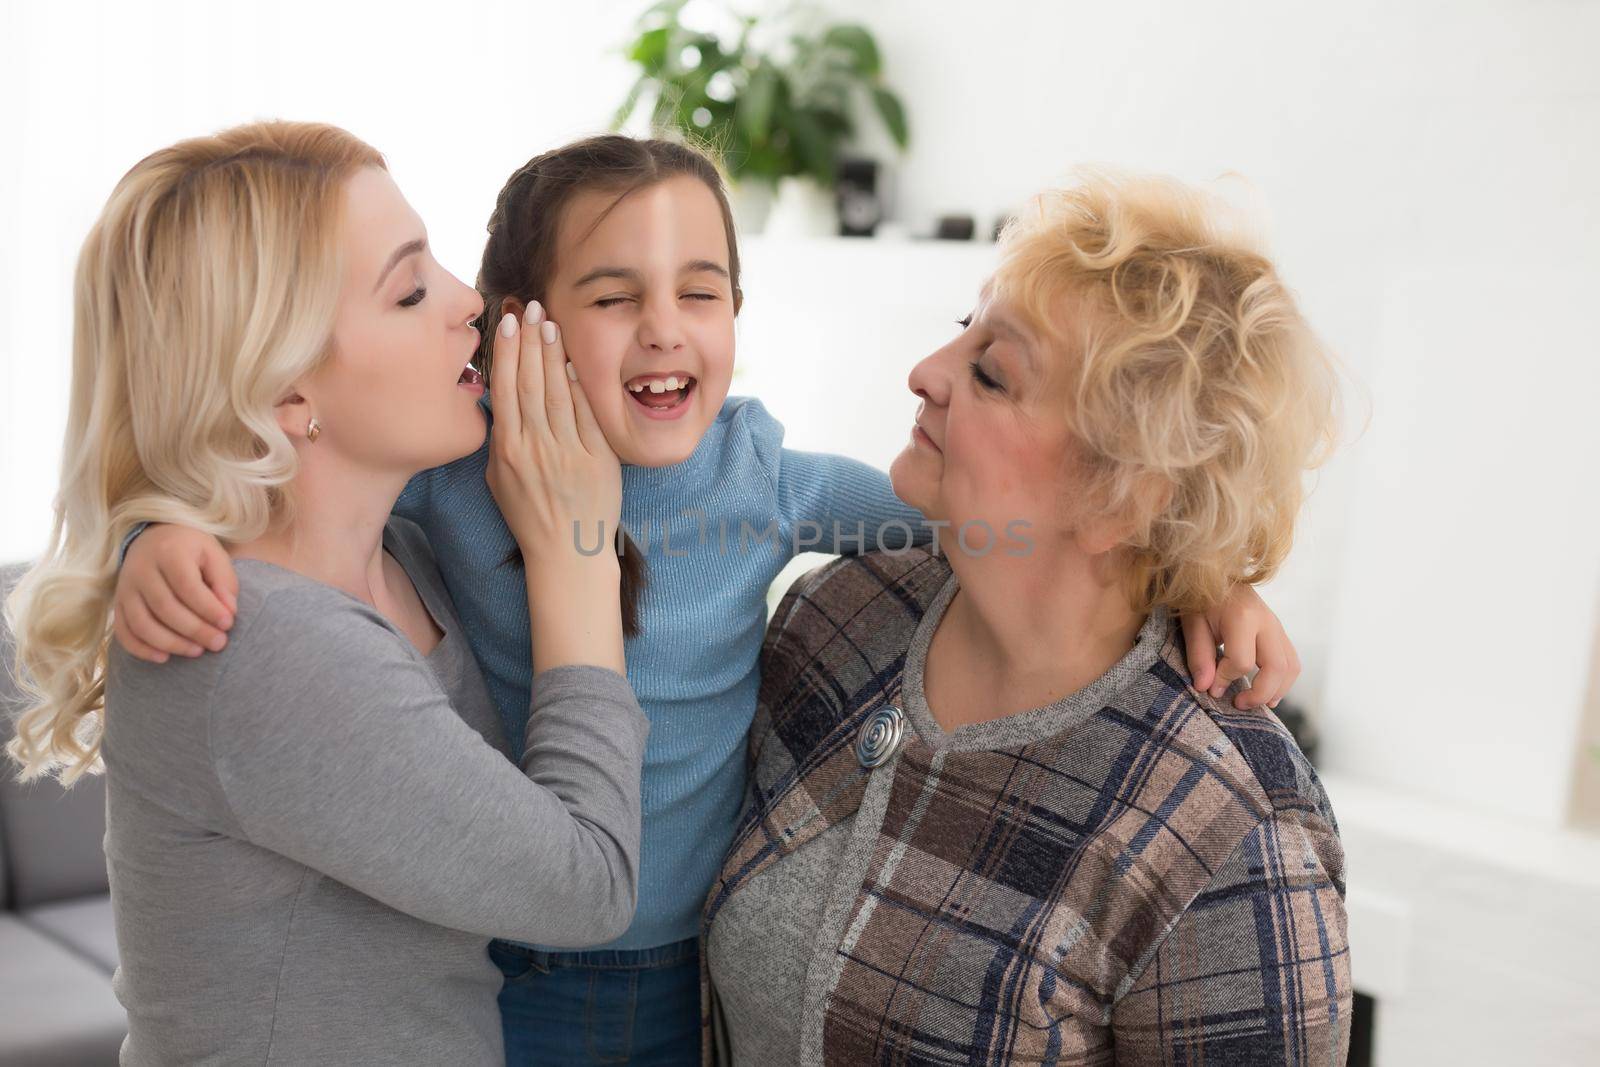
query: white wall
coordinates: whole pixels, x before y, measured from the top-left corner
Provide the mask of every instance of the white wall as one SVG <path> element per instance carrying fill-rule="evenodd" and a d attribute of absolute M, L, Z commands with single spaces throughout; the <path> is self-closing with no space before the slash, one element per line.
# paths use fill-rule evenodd
<path fill-rule="evenodd" d="M 1374 1059 L 1382 1067 L 1500 1067 L 1520 1063 L 1542 1067 L 1590 1067 L 1600 1046 L 1600 976 L 1593 964 L 1600 942 L 1600 838 L 1560 827 L 1543 827 L 1518 818 L 1479 815 L 1450 804 L 1404 797 L 1392 790 L 1328 774 L 1324 778 L 1339 821 L 1349 881 L 1346 903 L 1353 974 L 1357 989 L 1375 998 Z"/>

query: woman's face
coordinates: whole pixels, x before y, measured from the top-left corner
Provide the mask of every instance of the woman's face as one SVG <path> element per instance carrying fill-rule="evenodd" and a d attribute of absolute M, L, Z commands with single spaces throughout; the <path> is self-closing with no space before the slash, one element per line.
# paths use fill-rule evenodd
<path fill-rule="evenodd" d="M 1071 441 L 1060 400 L 1046 385 L 1046 370 L 1054 355 L 1012 309 L 992 298 L 986 286 L 975 310 L 954 340 L 914 366 L 908 385 L 921 400 L 910 441 L 890 467 L 895 494 L 933 519 L 948 521 L 955 531 L 970 523 L 960 549 L 983 556 L 994 550 L 1023 556 L 1022 540 L 1036 545 L 1070 529 Z"/>
<path fill-rule="evenodd" d="M 312 447 L 340 455 L 356 468 L 409 475 L 473 452 L 483 443 L 486 422 L 476 403 L 484 388 L 464 373 L 479 341 L 472 321 L 484 307 L 478 293 L 441 268 L 427 247 L 425 227 L 386 171 L 365 167 L 348 181 L 342 230 L 344 272 L 333 337 L 333 354 L 301 390 L 324 431 Z"/>
<path fill-rule="evenodd" d="M 556 267 L 546 295 L 546 312 L 561 328 L 567 352 L 604 434 L 622 462 L 655 468 L 687 460 L 720 410 L 730 387 L 734 355 L 734 308 L 726 230 L 718 201 L 706 184 L 691 176 L 676 176 L 633 192 L 617 203 L 616 193 L 596 191 L 577 194 L 566 207 L 559 228 Z"/>

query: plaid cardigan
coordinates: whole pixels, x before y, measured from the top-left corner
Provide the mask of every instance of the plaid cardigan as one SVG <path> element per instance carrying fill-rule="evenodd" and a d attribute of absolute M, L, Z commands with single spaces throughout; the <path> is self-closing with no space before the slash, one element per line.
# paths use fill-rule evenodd
<path fill-rule="evenodd" d="M 870 773 L 894 773 L 888 805 L 841 943 L 824 950 L 843 958 L 823 1008 L 821 1056 L 826 1064 L 1343 1064 L 1347 1052 L 1352 997 L 1345 923 L 1343 858 L 1332 810 L 1313 771 L 1277 718 L 1265 710 L 1236 712 L 1192 688 L 1175 623 L 1151 668 L 1066 732 L 1007 750 L 935 752 L 911 729 L 894 763 L 864 771 L 854 750 L 858 730 L 875 709 L 897 701 L 910 638 L 951 572 L 945 560 L 918 550 L 841 559 L 801 579 L 780 604 L 765 639 L 757 714 L 750 734 L 750 803 L 705 908 L 703 930 L 751 878 L 858 810 Z M 711 1062 L 717 1041 L 709 976 L 702 962 L 703 1046 Z"/>

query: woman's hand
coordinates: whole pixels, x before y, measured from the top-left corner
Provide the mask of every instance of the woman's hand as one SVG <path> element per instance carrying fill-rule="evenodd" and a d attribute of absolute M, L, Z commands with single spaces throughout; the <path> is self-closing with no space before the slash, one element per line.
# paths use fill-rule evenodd
<path fill-rule="evenodd" d="M 206 649 L 221 651 L 236 614 L 238 583 L 230 558 L 217 539 L 210 534 L 176 525 L 157 524 L 142 532 L 130 546 L 120 571 L 113 599 L 115 639 L 127 653 L 151 663 L 165 663 L 171 654 L 198 658 Z"/>
<path fill-rule="evenodd" d="M 1184 615 L 1182 621 L 1189 665 L 1195 688 L 1219 698 L 1233 681 L 1257 671 L 1249 687 L 1235 696 L 1233 705 L 1240 710 L 1263 705 L 1275 708 L 1300 674 L 1301 664 L 1298 655 L 1279 619 L 1261 599 L 1252 586 L 1240 584 L 1223 604 L 1209 612 Z M 1217 663 L 1217 644 L 1223 647 L 1224 657 Z"/>
<path fill-rule="evenodd" d="M 494 419 L 487 472 L 489 486 L 530 567 L 547 561 L 569 563 L 584 559 L 576 545 L 593 546 L 598 522 L 607 537 L 615 538 L 621 512 L 621 467 L 599 427 L 580 383 L 570 373 L 558 327 L 532 302 L 524 324 L 508 313 L 498 327 L 490 379 Z M 581 543 L 573 527 L 580 523 Z"/>
<path fill-rule="evenodd" d="M 613 546 L 621 518 L 621 465 L 602 433 L 579 381 L 570 370 L 557 324 L 542 318 L 542 308 L 533 302 L 523 323 L 508 313 L 497 328 L 491 374 L 493 419 L 487 474 L 488 484 L 522 552 L 528 583 L 535 673 L 562 664 L 593 664 L 623 671 L 620 607 L 620 565 Z"/>

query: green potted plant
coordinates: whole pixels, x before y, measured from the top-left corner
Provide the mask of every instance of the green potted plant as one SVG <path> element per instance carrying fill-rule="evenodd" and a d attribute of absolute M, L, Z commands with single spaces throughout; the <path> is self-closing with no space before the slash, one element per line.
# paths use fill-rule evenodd
<path fill-rule="evenodd" d="M 614 128 L 621 128 L 646 108 L 652 135 L 681 137 L 716 152 L 733 184 L 745 226 L 760 228 L 761 201 L 776 192 L 780 202 L 808 201 L 803 213 L 832 217 L 832 197 L 842 155 L 858 131 L 857 116 L 865 99 L 894 144 L 902 151 L 909 143 L 908 121 L 902 101 L 883 81 L 881 56 L 874 37 L 863 25 L 830 22 L 813 3 L 790 4 L 763 15 L 738 14 L 728 6 L 703 0 L 662 0 L 641 14 L 625 52 L 640 73 L 616 114 Z"/>

